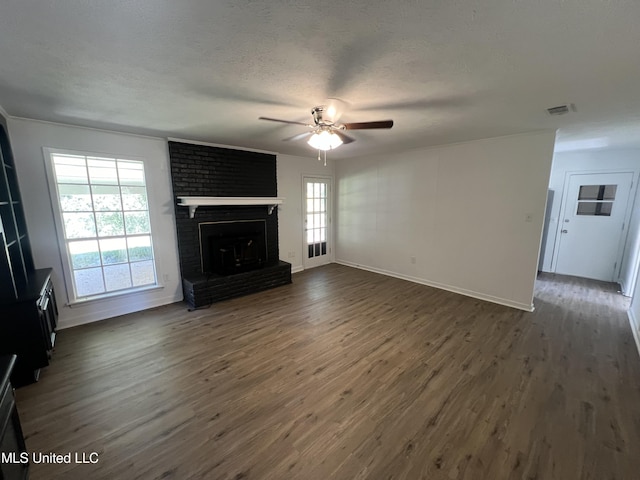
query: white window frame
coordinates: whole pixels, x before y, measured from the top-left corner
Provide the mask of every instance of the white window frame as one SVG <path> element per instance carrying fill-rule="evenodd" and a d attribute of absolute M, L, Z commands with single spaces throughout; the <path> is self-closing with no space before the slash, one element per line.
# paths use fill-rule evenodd
<path fill-rule="evenodd" d="M 156 236 L 154 232 L 154 219 L 152 194 L 148 179 L 150 167 L 145 159 L 135 155 L 83 151 L 44 147 L 43 154 L 55 227 L 58 245 L 57 246 L 61 257 L 67 300 L 67 305 L 71 306 L 91 302 L 96 300 L 105 299 L 162 288 L 159 280 L 161 276 L 156 255 L 157 249 L 155 243 Z M 108 158 L 126 160 L 139 161 L 143 163 L 145 176 L 145 186 L 147 195 L 151 242 L 153 254 L 152 259 L 155 275 L 155 283 L 142 286 L 137 286 L 110 292 L 105 292 L 77 298 L 72 264 L 67 245 L 67 240 L 64 233 L 64 227 L 58 189 L 58 184 L 53 164 L 53 158 L 55 154 Z"/>

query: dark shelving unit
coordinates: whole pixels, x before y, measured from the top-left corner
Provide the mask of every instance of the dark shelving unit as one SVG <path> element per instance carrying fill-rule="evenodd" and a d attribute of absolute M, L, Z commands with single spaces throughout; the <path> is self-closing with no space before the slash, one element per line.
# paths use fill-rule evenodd
<path fill-rule="evenodd" d="M 0 121 L 0 354 L 17 354 L 16 364 L 12 376 L 14 387 L 30 383 L 38 379 L 39 369 L 48 365 L 54 346 L 58 312 L 51 277 L 52 269 L 35 269 L 29 239 L 13 155 L 6 129 Z"/>

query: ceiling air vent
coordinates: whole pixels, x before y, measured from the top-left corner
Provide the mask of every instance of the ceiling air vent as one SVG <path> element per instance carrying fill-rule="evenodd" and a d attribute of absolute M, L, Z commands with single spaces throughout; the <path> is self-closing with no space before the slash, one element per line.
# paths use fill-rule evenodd
<path fill-rule="evenodd" d="M 548 114 L 554 116 L 563 115 L 571 112 L 575 112 L 576 110 L 575 105 L 573 104 L 565 104 L 567 105 L 562 105 L 554 107 L 548 108 L 547 111 Z"/>

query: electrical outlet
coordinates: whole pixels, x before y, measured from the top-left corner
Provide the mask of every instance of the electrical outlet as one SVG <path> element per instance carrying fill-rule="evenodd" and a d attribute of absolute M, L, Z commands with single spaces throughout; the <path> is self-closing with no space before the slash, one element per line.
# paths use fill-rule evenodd
<path fill-rule="evenodd" d="M 288 253 L 288 258 L 295 258 L 295 252 L 291 251 L 289 252 Z"/>
<path fill-rule="evenodd" d="M 169 275 L 167 274 L 163 274 L 163 280 L 165 283 L 169 281 Z"/>
<path fill-rule="evenodd" d="M 411 264 L 416 264 L 416 258 L 415 256 L 411 256 L 410 259 Z"/>
<path fill-rule="evenodd" d="M 525 216 L 525 222 L 529 223 L 533 221 L 533 214 L 529 213 L 528 212 Z"/>

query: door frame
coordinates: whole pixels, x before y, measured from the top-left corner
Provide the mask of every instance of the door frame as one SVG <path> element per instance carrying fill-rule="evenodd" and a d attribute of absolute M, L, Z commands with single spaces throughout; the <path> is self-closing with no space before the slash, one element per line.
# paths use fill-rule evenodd
<path fill-rule="evenodd" d="M 630 169 L 615 169 L 611 170 L 574 170 L 565 172 L 561 200 L 559 208 L 552 256 L 551 271 L 556 273 L 561 235 L 565 210 L 568 201 L 569 187 L 569 183 L 572 175 L 592 175 L 613 174 L 628 173 L 632 174 L 632 183 L 627 202 L 624 218 L 624 231 L 620 237 L 616 259 L 617 263 L 616 269 L 613 276 L 615 282 L 619 282 L 623 257 L 626 246 L 635 196 L 638 185 L 638 177 L 635 171 Z"/>
<path fill-rule="evenodd" d="M 335 238 L 333 225 L 334 209 L 334 201 L 333 176 L 328 175 L 310 174 L 302 174 L 301 179 L 301 196 L 302 244 L 301 246 L 302 258 L 301 258 L 303 270 L 309 268 L 316 268 L 307 265 L 308 260 L 307 255 L 308 248 L 306 241 L 306 181 L 316 179 L 326 181 L 328 185 L 327 206 L 327 246 L 329 251 L 326 256 L 327 260 L 326 264 L 334 262 L 335 255 L 334 250 L 334 243 Z"/>

